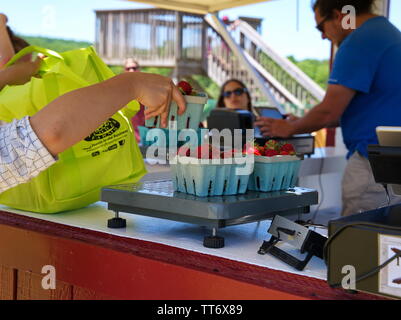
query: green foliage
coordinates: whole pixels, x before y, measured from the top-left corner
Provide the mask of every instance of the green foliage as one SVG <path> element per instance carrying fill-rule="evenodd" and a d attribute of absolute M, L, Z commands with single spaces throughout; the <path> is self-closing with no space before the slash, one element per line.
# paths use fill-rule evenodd
<path fill-rule="evenodd" d="M 151 73 L 157 74 L 165 76 L 170 76 L 172 69 L 168 68 L 164 68 L 148 67 L 142 67 L 141 70 L 142 72 Z M 123 66 L 109 65 L 110 68 L 116 75 L 121 73 L 124 72 L 124 68 Z"/>
<path fill-rule="evenodd" d="M 217 99 L 219 95 L 220 89 L 218 85 L 208 77 L 203 75 L 192 75 L 192 80 L 196 82 L 201 89 L 202 91 L 206 92 L 211 99 Z"/>
<path fill-rule="evenodd" d="M 124 71 L 124 67 L 123 66 L 119 66 L 109 65 L 109 67 L 113 72 L 113 73 L 117 75 L 118 74 L 122 73 Z"/>
<path fill-rule="evenodd" d="M 141 71 L 144 72 L 157 74 L 168 77 L 171 76 L 172 70 L 171 68 L 165 68 L 147 67 L 143 67 Z"/>
<path fill-rule="evenodd" d="M 296 65 L 304 72 L 313 80 L 324 89 L 327 89 L 327 83 L 329 75 L 329 61 L 325 60 L 305 59 L 306 60 L 297 61 L 292 55 L 287 58 Z"/>
<path fill-rule="evenodd" d="M 81 48 L 85 48 L 93 44 L 89 42 L 80 41 L 68 40 L 41 37 L 23 36 L 19 36 L 22 38 L 32 45 L 35 45 L 53 50 L 58 52 L 62 52 L 75 49 Z"/>

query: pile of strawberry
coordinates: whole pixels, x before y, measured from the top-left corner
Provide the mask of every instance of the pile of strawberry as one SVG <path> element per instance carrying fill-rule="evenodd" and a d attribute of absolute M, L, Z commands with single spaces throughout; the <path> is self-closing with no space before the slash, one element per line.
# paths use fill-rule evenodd
<path fill-rule="evenodd" d="M 232 149 L 224 151 L 220 151 L 219 149 L 212 145 L 207 143 L 199 146 L 194 150 L 187 146 L 180 147 L 178 151 L 178 155 L 186 157 L 194 156 L 200 159 L 221 159 L 232 158 L 241 155 L 253 154 L 256 156 L 262 156 L 271 157 L 279 155 L 288 155 L 292 156 L 296 154 L 295 150 L 292 144 L 286 143 L 281 143 L 275 140 L 270 140 L 265 143 L 264 147 L 254 142 L 250 145 L 248 144 L 244 146 L 242 153 L 236 149 Z"/>
<path fill-rule="evenodd" d="M 192 88 L 192 87 L 188 82 L 184 81 L 180 81 L 177 85 L 178 88 L 183 95 L 188 95 L 197 96 L 198 94 L 198 92 Z"/>
<path fill-rule="evenodd" d="M 271 157 L 279 155 L 296 155 L 295 149 L 294 148 L 292 144 L 286 143 L 281 143 L 275 140 L 268 140 L 265 144 L 264 146 L 261 146 L 255 142 L 251 146 L 247 145 L 243 152 L 246 154 L 252 154 L 252 153 L 256 156 L 262 156 Z"/>
<path fill-rule="evenodd" d="M 180 156 L 190 157 L 191 155 L 191 150 L 193 154 L 193 155 L 199 159 L 219 159 L 232 158 L 238 155 L 239 151 L 235 149 L 233 149 L 225 151 L 221 151 L 217 148 L 211 145 L 206 143 L 197 147 L 196 150 L 192 151 L 190 147 L 186 146 L 179 147 L 178 154 Z"/>

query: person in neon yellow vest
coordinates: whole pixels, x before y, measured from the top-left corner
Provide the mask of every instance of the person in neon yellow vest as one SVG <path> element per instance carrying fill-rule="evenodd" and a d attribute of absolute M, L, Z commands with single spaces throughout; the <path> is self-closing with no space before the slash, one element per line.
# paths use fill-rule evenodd
<path fill-rule="evenodd" d="M 72 146 L 86 137 L 119 110 L 125 107 L 130 101 L 135 100 L 146 106 L 145 119 L 160 115 L 162 127 L 166 127 L 170 104 L 173 100 L 178 104 L 178 115 L 182 115 L 186 108 L 185 99 L 177 88 L 169 78 L 154 74 L 136 72 L 122 74 L 97 84 L 70 92 L 54 100 L 41 110 L 31 117 L 27 116 L 11 123 L 0 126 L 0 193 L 21 183 L 27 182 L 57 161 L 57 155 Z M 37 73 L 41 60 L 29 61 L 19 62 L 5 69 L 0 68 L 0 90 L 6 85 L 20 85 L 27 82 Z M 14 53 L 13 47 L 10 56 L 7 52 L 7 43 L 0 33 L 0 52 L 3 66 Z M 4 15 L 0 14 L 0 32 L 4 32 L 4 27 L 7 21 Z"/>

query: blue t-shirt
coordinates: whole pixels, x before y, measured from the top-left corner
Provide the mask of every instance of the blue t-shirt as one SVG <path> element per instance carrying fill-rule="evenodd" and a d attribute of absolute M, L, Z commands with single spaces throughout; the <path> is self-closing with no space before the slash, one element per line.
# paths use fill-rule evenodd
<path fill-rule="evenodd" d="M 349 158 L 355 151 L 359 151 L 363 156 L 368 157 L 367 144 L 378 144 L 376 133 L 376 126 L 401 126 L 401 32 L 384 17 L 375 17 L 368 20 L 346 38 L 340 46 L 335 59 L 329 81 L 330 84 L 339 84 L 357 91 L 357 93 L 342 115 L 340 122 L 343 134 L 344 142 L 349 152 L 347 156 Z"/>

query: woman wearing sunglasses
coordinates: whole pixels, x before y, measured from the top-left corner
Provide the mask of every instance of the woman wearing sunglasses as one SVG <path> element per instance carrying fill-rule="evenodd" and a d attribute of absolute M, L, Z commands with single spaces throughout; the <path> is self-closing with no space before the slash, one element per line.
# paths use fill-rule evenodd
<path fill-rule="evenodd" d="M 247 110 L 252 112 L 252 103 L 250 94 L 244 83 L 236 79 L 231 79 L 226 81 L 221 88 L 219 98 L 217 103 L 217 107 L 220 108 L 238 109 Z"/>

